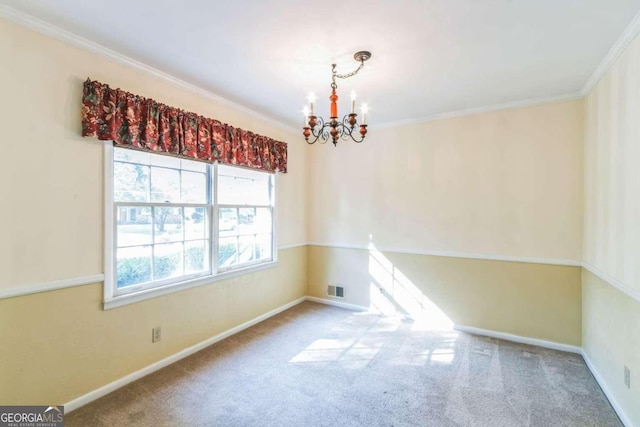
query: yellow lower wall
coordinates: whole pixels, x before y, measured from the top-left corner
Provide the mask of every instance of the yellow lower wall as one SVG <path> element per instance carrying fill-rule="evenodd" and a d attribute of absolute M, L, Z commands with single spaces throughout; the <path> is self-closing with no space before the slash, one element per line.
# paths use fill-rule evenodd
<path fill-rule="evenodd" d="M 640 426 L 640 303 L 586 270 L 583 270 L 583 289 L 582 293 L 583 325 L 582 333 L 583 349 L 618 404 L 632 425 Z M 629 389 L 624 385 L 624 365 L 631 369 L 631 385 Z"/>
<path fill-rule="evenodd" d="M 436 311 L 453 323 L 577 346 L 582 345 L 623 406 L 633 413 L 630 401 L 637 400 L 640 366 L 640 304 L 588 273 L 581 274 L 582 268 L 538 264 L 445 257 L 313 246 L 281 250 L 277 267 L 106 311 L 102 309 L 102 284 L 94 284 L 0 300 L 0 404 L 62 404 L 305 295 L 327 298 L 326 285 L 344 285 L 346 293 L 346 303 L 416 315 L 416 310 Z M 632 392 L 622 386 L 622 364 L 627 364 L 632 370 Z M 151 328 L 162 326 L 163 338 L 159 343 L 151 344 Z"/>
<path fill-rule="evenodd" d="M 0 404 L 63 404 L 193 345 L 243 323 L 305 295 L 307 269 L 306 246 L 280 251 L 278 267 L 183 291 L 106 311 L 102 307 L 102 284 L 88 285 L 0 300 Z M 151 329 L 156 326 L 162 326 L 162 341 L 151 344 Z"/>
<path fill-rule="evenodd" d="M 539 264 L 419 255 L 367 250 L 310 246 L 308 254 L 308 295 L 327 299 L 327 285 L 345 285 L 345 299 L 340 301 L 365 307 L 390 306 L 411 316 L 422 307 L 428 310 L 439 311 L 455 324 L 469 326 L 572 345 L 581 346 L 581 268 Z"/>

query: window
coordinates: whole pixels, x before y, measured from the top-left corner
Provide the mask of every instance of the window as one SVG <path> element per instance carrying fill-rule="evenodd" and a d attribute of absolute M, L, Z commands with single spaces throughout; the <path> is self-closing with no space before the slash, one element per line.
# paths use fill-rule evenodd
<path fill-rule="evenodd" d="M 224 165 L 215 165 L 145 152 L 108 146 L 107 151 L 107 218 L 105 304 L 141 293 L 155 295 L 158 289 L 164 290 L 210 282 L 215 278 L 227 277 L 231 273 L 266 266 L 275 262 L 273 214 L 273 174 Z"/>
<path fill-rule="evenodd" d="M 219 224 L 218 265 L 221 270 L 231 268 L 237 265 L 258 262 L 271 259 L 272 251 L 271 245 L 272 237 L 272 210 L 270 205 L 271 195 L 270 175 L 264 174 L 257 174 L 252 171 L 221 165 L 218 168 L 218 218 Z"/>

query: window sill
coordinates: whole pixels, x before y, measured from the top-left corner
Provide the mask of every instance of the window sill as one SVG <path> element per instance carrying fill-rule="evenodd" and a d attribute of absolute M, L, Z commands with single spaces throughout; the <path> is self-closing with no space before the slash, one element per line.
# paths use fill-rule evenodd
<path fill-rule="evenodd" d="M 116 296 L 111 298 L 105 299 L 103 305 L 104 310 L 107 310 L 143 301 L 149 299 L 200 286 L 209 284 L 228 279 L 238 276 L 263 270 L 275 267 L 278 265 L 277 261 L 271 261 L 259 264 L 223 272 L 213 275 L 197 278 L 160 287 Z"/>

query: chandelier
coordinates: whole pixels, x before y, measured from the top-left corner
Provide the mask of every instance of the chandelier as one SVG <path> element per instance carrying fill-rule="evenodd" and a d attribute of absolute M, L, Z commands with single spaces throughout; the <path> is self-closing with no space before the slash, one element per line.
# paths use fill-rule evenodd
<path fill-rule="evenodd" d="M 357 69 L 350 73 L 346 74 L 337 74 L 336 69 L 336 64 L 332 64 L 332 77 L 330 101 L 330 117 L 326 123 L 322 117 L 315 116 L 314 111 L 315 96 L 312 92 L 308 97 L 309 105 L 304 107 L 303 113 L 305 118 L 303 130 L 303 134 L 307 143 L 312 145 L 320 139 L 322 143 L 326 143 L 330 137 L 335 147 L 340 139 L 346 140 L 350 138 L 357 143 L 361 143 L 364 139 L 367 132 L 366 115 L 368 108 L 366 104 L 362 104 L 361 110 L 362 114 L 362 120 L 359 126 L 359 131 L 356 133 L 357 121 L 357 115 L 355 111 L 355 92 L 351 91 L 351 111 L 348 115 L 344 115 L 341 122 L 338 119 L 338 111 L 337 102 L 338 100 L 336 78 L 345 79 L 355 75 L 363 68 L 364 62 L 371 58 L 371 53 L 367 51 L 359 51 L 354 54 L 354 59 L 360 63 Z"/>

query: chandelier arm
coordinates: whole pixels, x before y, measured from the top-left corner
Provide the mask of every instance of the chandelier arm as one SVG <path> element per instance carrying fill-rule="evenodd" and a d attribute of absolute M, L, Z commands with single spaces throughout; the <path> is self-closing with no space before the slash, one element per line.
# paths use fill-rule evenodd
<path fill-rule="evenodd" d="M 347 118 L 350 116 L 346 114 L 343 118 L 343 123 L 341 124 L 344 129 L 345 129 L 345 133 L 344 140 L 347 140 L 347 135 L 352 140 L 357 143 L 362 143 L 364 140 L 365 136 L 361 136 L 360 139 L 356 139 L 353 135 L 357 128 L 357 123 L 352 126 L 349 122 Z"/>
<path fill-rule="evenodd" d="M 317 119 L 319 123 L 319 126 L 317 126 L 318 131 L 318 135 L 322 134 L 322 131 L 325 125 L 325 124 L 324 120 L 322 116 L 317 116 Z M 314 135 L 315 137 L 315 133 L 313 133 Z"/>
<path fill-rule="evenodd" d="M 305 141 L 311 145 L 318 141 L 319 137 L 325 138 L 323 135 L 323 129 L 325 125 L 323 118 L 321 116 L 316 119 L 320 122 L 319 126 L 315 126 L 313 129 L 309 129 L 314 138 L 310 142 L 310 140 Z"/>
<path fill-rule="evenodd" d="M 309 145 L 313 144 L 318 141 L 318 140 L 320 136 L 321 135 L 317 135 L 317 136 L 314 134 L 315 139 L 314 137 L 312 140 L 307 139 L 306 141 Z"/>
<path fill-rule="evenodd" d="M 319 116 L 320 122 L 320 126 L 318 129 L 318 137 L 322 137 L 321 143 L 324 144 L 327 142 L 330 136 L 328 132 L 328 130 L 331 126 L 330 122 L 325 122 L 323 118 Z"/>
<path fill-rule="evenodd" d="M 336 129 L 337 128 L 339 132 L 339 138 L 342 140 L 347 140 L 347 138 L 351 132 L 351 128 L 347 124 L 346 120 L 346 116 L 345 115 L 342 122 L 337 123 Z"/>
<path fill-rule="evenodd" d="M 326 124 L 320 129 L 321 133 L 321 137 L 322 137 L 321 143 L 324 144 L 328 141 L 329 137 L 328 131 L 327 133 L 325 129 L 327 126 L 327 124 Z"/>
<path fill-rule="evenodd" d="M 350 113 L 352 114 L 344 115 L 342 121 L 342 125 L 350 132 L 354 130 L 357 123 L 357 122 L 354 121 L 354 125 L 352 126 L 349 119 L 350 116 L 353 115 L 355 120 L 356 115 L 354 113 Z"/>
<path fill-rule="evenodd" d="M 349 133 L 349 137 L 356 143 L 362 143 L 364 141 L 364 137 L 362 137 L 358 140 L 359 139 L 354 138 L 353 133 Z"/>

